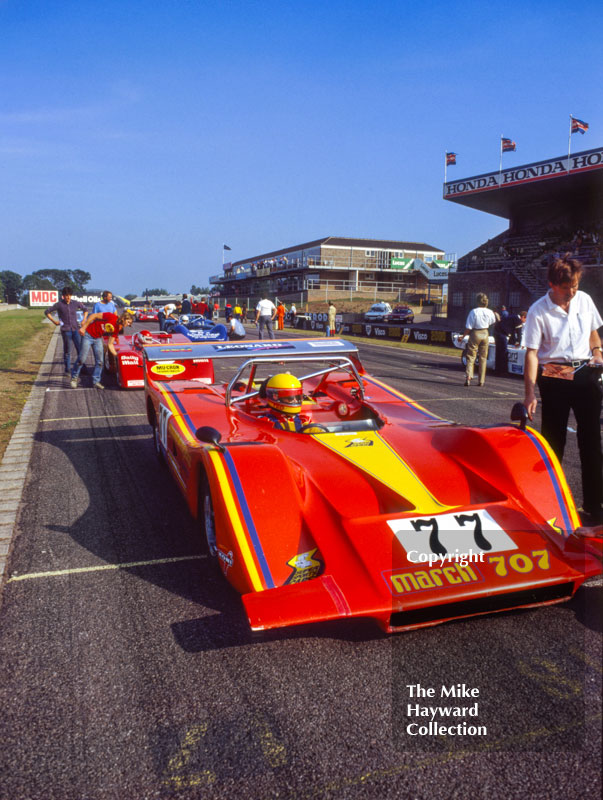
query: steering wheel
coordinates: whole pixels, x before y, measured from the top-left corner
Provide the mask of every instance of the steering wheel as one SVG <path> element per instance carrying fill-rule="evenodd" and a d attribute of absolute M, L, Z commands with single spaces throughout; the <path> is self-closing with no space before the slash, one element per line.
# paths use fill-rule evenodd
<path fill-rule="evenodd" d="M 300 433 L 308 432 L 311 429 L 318 429 L 324 432 L 329 432 L 329 429 L 325 425 L 318 423 L 312 422 L 308 422 L 302 426 L 299 430 Z"/>

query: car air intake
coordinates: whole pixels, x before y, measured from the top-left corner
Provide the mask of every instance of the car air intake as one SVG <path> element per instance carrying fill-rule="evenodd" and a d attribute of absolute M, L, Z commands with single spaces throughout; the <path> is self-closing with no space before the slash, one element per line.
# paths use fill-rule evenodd
<path fill-rule="evenodd" d="M 513 609 L 518 607 L 542 604 L 569 599 L 572 595 L 574 590 L 574 582 L 568 583 L 488 596 L 472 598 L 467 600 L 438 606 L 397 612 L 390 616 L 390 628 L 400 628 L 443 620 Z"/>

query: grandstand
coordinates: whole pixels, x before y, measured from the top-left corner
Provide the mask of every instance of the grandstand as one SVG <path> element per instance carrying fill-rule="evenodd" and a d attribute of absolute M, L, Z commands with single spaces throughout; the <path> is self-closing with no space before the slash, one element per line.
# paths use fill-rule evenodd
<path fill-rule="evenodd" d="M 515 310 L 526 308 L 547 290 L 546 274 L 549 261 L 557 253 L 570 252 L 583 262 L 585 271 L 582 287 L 593 296 L 599 307 L 603 306 L 603 147 L 472 177 L 444 183 L 444 199 L 508 219 L 508 229 L 459 258 L 457 272 L 450 275 L 448 290 L 448 320 L 456 325 L 461 322 L 469 309 L 474 306 L 476 293 L 482 291 L 489 295 L 492 308 L 503 304 Z"/>

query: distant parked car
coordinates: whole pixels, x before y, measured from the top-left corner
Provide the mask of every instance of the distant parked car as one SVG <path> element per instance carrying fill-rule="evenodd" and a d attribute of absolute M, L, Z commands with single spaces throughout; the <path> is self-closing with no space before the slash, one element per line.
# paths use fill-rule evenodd
<path fill-rule="evenodd" d="M 392 312 L 386 316 L 385 321 L 393 323 L 412 323 L 414 320 L 414 312 L 408 305 L 399 305 L 394 307 Z"/>
<path fill-rule="evenodd" d="M 369 310 L 365 313 L 364 317 L 366 321 L 377 322 L 384 321 L 385 317 L 393 311 L 391 307 L 388 303 L 380 302 L 372 305 Z"/>

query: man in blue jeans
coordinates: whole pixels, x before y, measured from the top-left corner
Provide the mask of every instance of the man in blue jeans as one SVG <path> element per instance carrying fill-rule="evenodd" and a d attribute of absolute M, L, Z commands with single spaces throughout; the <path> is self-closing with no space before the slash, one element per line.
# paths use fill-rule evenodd
<path fill-rule="evenodd" d="M 78 359 L 71 373 L 71 388 L 78 388 L 78 376 L 90 350 L 93 350 L 95 364 L 92 379 L 94 388 L 105 389 L 100 381 L 104 358 L 104 335 L 108 335 L 108 349 L 115 355 L 114 341 L 124 328 L 132 324 L 132 315 L 125 311 L 119 318 L 114 314 L 107 312 L 93 314 L 87 317 L 79 331 L 82 337 L 82 342 Z"/>
<path fill-rule="evenodd" d="M 63 343 L 63 353 L 65 370 L 66 374 L 71 372 L 71 348 L 73 342 L 77 355 L 79 355 L 81 344 L 81 338 L 79 330 L 82 323 L 88 315 L 88 310 L 82 302 L 72 300 L 72 288 L 67 286 L 62 289 L 60 300 L 44 312 L 46 317 L 56 326 L 60 326 Z M 79 310 L 84 314 L 82 322 L 78 321 L 77 315 Z M 55 312 L 58 317 L 58 321 L 52 316 Z"/>

